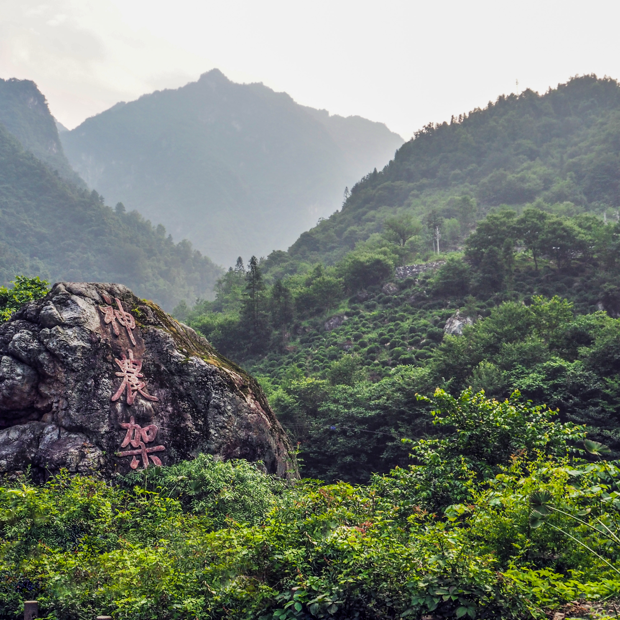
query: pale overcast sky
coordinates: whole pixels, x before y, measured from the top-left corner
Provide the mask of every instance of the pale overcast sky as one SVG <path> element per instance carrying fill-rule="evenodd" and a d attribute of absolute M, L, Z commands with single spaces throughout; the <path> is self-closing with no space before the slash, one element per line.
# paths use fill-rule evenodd
<path fill-rule="evenodd" d="M 215 67 L 236 82 L 262 82 L 275 90 L 288 92 L 297 102 L 344 115 L 357 115 L 383 122 L 406 138 L 429 121 L 441 121 L 496 99 L 498 95 L 526 88 L 543 91 L 578 74 L 592 73 L 620 78 L 619 28 L 620 6 L 619 0 L 559 1 L 541 0 L 503 1 L 303 0 L 46 0 L 0 0 L 0 77 L 33 79 L 48 99 L 53 115 L 70 128 L 121 100 L 130 100 L 157 89 L 180 86 Z"/>

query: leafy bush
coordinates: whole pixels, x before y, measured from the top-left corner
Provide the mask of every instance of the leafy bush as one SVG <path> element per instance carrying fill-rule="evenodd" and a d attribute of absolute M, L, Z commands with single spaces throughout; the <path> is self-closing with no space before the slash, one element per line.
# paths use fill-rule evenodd
<path fill-rule="evenodd" d="M 342 483 L 326 486 L 311 480 L 292 486 L 261 473 L 249 463 L 222 463 L 207 458 L 130 476 L 117 486 L 85 477 L 62 475 L 37 488 L 25 478 L 0 485 L 0 617 L 20 615 L 24 595 L 38 600 L 45 618 L 74 620 L 106 613 L 127 620 L 190 618 L 220 619 L 401 618 L 420 620 L 425 617 L 519 620 L 528 616 L 541 619 L 577 599 L 600 601 L 620 594 L 620 579 L 613 564 L 620 551 L 620 466 L 610 462 L 588 463 L 565 453 L 577 430 L 550 422 L 548 411 L 525 404 L 501 403 L 466 393 L 456 400 L 438 392 L 435 416 L 447 433 L 433 444 L 417 442 L 413 453 L 430 456 L 419 464 L 376 477 L 365 487 Z M 437 512 L 428 511 L 427 487 L 419 481 L 452 482 L 441 474 L 462 471 L 461 488 L 454 484 Z M 532 513 L 549 508 L 542 526 L 532 528 Z M 400 371 L 401 380 L 413 379 L 416 373 Z"/>
<path fill-rule="evenodd" d="M 8 320 L 14 312 L 18 310 L 24 304 L 41 298 L 45 296 L 49 289 L 49 283 L 37 277 L 30 278 L 18 275 L 15 280 L 12 288 L 0 286 L 0 322 L 4 322 Z"/>

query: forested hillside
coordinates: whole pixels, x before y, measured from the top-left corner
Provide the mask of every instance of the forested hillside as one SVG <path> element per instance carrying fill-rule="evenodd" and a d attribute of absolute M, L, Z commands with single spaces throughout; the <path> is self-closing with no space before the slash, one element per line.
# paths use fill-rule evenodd
<path fill-rule="evenodd" d="M 242 247 L 259 256 L 289 246 L 300 233 L 341 206 L 344 186 L 353 184 L 373 166 L 381 167 L 391 159 L 403 140 L 383 125 L 356 117 L 344 118 L 298 105 L 286 93 L 277 93 L 261 84 L 236 84 L 214 69 L 180 89 L 154 92 L 130 103 L 120 103 L 61 136 L 68 159 L 89 185 L 114 202 L 119 201 L 166 226 L 176 238 L 187 238 L 219 263 L 232 264 Z"/>
<path fill-rule="evenodd" d="M 151 467 L 109 480 L 65 473 L 35 485 L 27 472 L 0 480 L 0 619 L 20 616 L 25 598 L 38 600 L 42 617 L 85 618 L 106 614 L 129 620 L 184 618 L 282 620 L 460 620 L 617 619 L 620 596 L 620 307 L 620 237 L 616 108 L 619 88 L 614 81 L 579 78 L 541 97 L 529 91 L 418 134 L 383 172 L 372 172 L 354 187 L 342 211 L 301 237 L 289 252 L 275 251 L 266 259 L 241 259 L 215 283 L 216 300 L 177 304 L 175 315 L 201 332 L 221 351 L 256 375 L 297 449 L 302 480 L 276 479 L 247 461 L 221 461 L 207 454 L 167 467 Z M 177 246 L 133 212 L 104 207 L 99 196 L 69 187 L 0 128 L 0 178 L 3 242 L 17 272 L 24 264 L 42 274 L 48 263 L 156 290 L 173 298 L 215 268 L 184 242 Z M 29 300 L 45 295 L 44 282 L 20 277 L 12 289 L 0 288 L 0 322 Z M 184 363 L 206 363 L 189 354 Z"/>
<path fill-rule="evenodd" d="M 542 95 L 528 90 L 519 95 L 503 96 L 484 109 L 453 117 L 450 123 L 426 126 L 399 149 L 393 161 L 381 171 L 368 174 L 351 189 L 351 194 L 340 211 L 302 235 L 291 248 L 289 257 L 282 256 L 277 259 L 294 269 L 298 262 L 335 262 L 358 244 L 383 230 L 385 219 L 401 213 L 409 214 L 423 223 L 424 250 L 432 251 L 435 232 L 440 234 L 440 249 L 456 249 L 469 232 L 474 222 L 502 204 L 518 208 L 533 202 L 556 214 L 573 215 L 586 211 L 615 218 L 620 200 L 619 178 L 620 166 L 620 87 L 615 80 L 586 76 L 574 79 Z"/>
<path fill-rule="evenodd" d="M 39 159 L 55 170 L 65 179 L 80 187 L 85 188 L 84 182 L 71 167 L 65 155 L 60 141 L 56 124 L 49 110 L 44 96 L 38 89 L 35 83 L 29 80 L 19 80 L 14 78 L 7 80 L 0 79 L 0 122 L 20 143 L 24 149 L 32 153 Z"/>
<path fill-rule="evenodd" d="M 103 198 L 96 193 L 72 185 L 22 147 L 4 127 L 0 125 L 0 279 L 5 283 L 13 279 L 16 274 L 37 275 L 53 281 L 58 280 L 120 282 L 168 308 L 182 300 L 208 294 L 221 271 L 219 267 L 198 252 L 186 241 L 176 244 L 161 225 L 154 227 L 136 212 L 127 212 L 121 203 L 114 210 L 104 205 Z"/>
<path fill-rule="evenodd" d="M 426 129 L 398 152 L 395 160 L 383 172 L 371 174 L 355 186 L 342 211 L 301 237 L 289 252 L 273 252 L 265 261 L 240 262 L 218 282 L 216 301 L 177 307 L 176 314 L 203 332 L 223 352 L 260 376 L 281 419 L 300 446 L 304 474 L 322 479 L 367 480 L 372 473 L 406 465 L 408 450 L 400 440 L 430 433 L 428 412 L 416 399 L 416 392 L 429 395 L 437 387 L 456 392 L 471 386 L 503 400 L 516 388 L 527 398 L 559 409 L 563 420 L 587 425 L 592 436 L 620 452 L 619 385 L 614 377 L 619 369 L 616 351 L 620 344 L 620 227 L 615 186 L 619 160 L 616 151 L 619 87 L 614 81 L 579 78 L 542 97 L 532 93 L 503 100 L 444 126 Z M 527 139 L 532 150 L 527 158 L 521 150 Z"/>

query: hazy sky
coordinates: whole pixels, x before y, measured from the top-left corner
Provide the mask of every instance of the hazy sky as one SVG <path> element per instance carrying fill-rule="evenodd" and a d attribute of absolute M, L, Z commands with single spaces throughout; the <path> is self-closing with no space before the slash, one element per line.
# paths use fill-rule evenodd
<path fill-rule="evenodd" d="M 181 86 L 216 66 L 235 82 L 262 82 L 275 90 L 288 92 L 297 102 L 346 116 L 355 114 L 383 122 L 406 138 L 429 121 L 442 121 L 495 99 L 498 95 L 526 88 L 542 91 L 577 74 L 592 73 L 620 78 L 619 0 L 559 1 L 493 1 L 241 0 L 0 0 L 0 76 L 33 79 L 48 99 L 53 115 L 70 128 L 121 100 L 130 100 L 157 89 Z"/>

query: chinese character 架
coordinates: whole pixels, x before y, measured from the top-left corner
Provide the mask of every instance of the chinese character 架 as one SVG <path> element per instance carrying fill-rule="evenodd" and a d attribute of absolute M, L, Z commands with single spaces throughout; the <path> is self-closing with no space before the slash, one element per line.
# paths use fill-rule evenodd
<path fill-rule="evenodd" d="M 118 390 L 111 398 L 112 401 L 117 401 L 122 395 L 125 390 L 127 391 L 127 405 L 132 405 L 135 399 L 136 393 L 138 393 L 148 400 L 153 401 L 159 401 L 157 397 L 148 394 L 145 390 L 146 382 L 142 381 L 143 375 L 140 371 L 142 367 L 142 360 L 135 360 L 133 356 L 133 351 L 129 349 L 127 358 L 123 353 L 122 360 L 114 359 L 122 372 L 115 372 L 116 376 L 124 378 Z"/>
<path fill-rule="evenodd" d="M 105 306 L 99 306 L 100 311 L 104 314 L 104 322 L 107 324 L 112 324 L 113 331 L 116 336 L 120 335 L 118 324 L 119 324 L 126 328 L 127 333 L 133 345 L 137 346 L 132 331 L 136 326 L 134 317 L 128 312 L 123 309 L 121 302 L 118 298 L 115 298 L 117 308 L 112 307 L 111 305 Z"/>
<path fill-rule="evenodd" d="M 130 466 L 133 470 L 139 466 L 139 461 L 136 457 L 141 456 L 144 469 L 149 467 L 149 457 L 155 465 L 162 466 L 161 460 L 152 453 L 157 452 L 165 451 L 165 446 L 161 445 L 147 448 L 145 444 L 153 442 L 157 435 L 158 427 L 154 425 L 150 425 L 143 428 L 135 422 L 133 415 L 128 423 L 121 423 L 121 427 L 127 429 L 126 435 L 121 445 L 121 449 L 130 445 L 136 449 L 116 453 L 119 457 L 129 456 L 133 456 Z"/>

